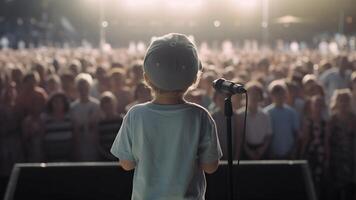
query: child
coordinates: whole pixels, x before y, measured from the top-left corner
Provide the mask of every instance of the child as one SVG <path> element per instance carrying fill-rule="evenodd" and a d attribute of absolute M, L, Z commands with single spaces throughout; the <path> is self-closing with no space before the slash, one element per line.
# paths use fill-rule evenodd
<path fill-rule="evenodd" d="M 273 159 L 291 159 L 295 157 L 297 148 L 297 139 L 299 139 L 299 121 L 298 116 L 296 111 L 285 103 L 286 101 L 287 88 L 284 81 L 280 80 L 276 80 L 270 84 L 268 89 L 270 93 L 272 100 L 272 104 L 268 106 L 264 109 L 268 114 L 271 120 L 272 128 L 272 137 L 270 149 L 270 157 Z"/>
<path fill-rule="evenodd" d="M 215 122 L 205 109 L 195 104 L 185 101 L 184 96 L 189 87 L 196 81 L 200 70 L 200 66 L 195 45 L 184 35 L 172 33 L 158 38 L 151 43 L 144 60 L 144 78 L 153 91 L 154 99 L 150 102 L 136 105 L 130 109 L 124 118 L 123 123 L 111 149 L 112 154 L 120 159 L 119 163 L 125 171 L 135 169 L 133 184 L 132 199 L 136 200 L 140 199 L 151 200 L 184 199 L 204 200 L 206 182 L 204 172 L 212 173 L 217 169 L 219 159 L 223 156 L 218 140 Z"/>

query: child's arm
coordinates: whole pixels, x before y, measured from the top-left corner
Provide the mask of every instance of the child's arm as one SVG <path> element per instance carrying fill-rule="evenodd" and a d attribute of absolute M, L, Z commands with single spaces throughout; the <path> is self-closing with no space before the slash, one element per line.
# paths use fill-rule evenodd
<path fill-rule="evenodd" d="M 120 159 L 119 164 L 124 170 L 129 171 L 135 168 L 136 164 L 132 161 L 128 160 L 121 160 Z"/>
<path fill-rule="evenodd" d="M 207 174 L 211 174 L 214 173 L 217 169 L 219 165 L 219 161 L 217 161 L 219 160 L 215 161 L 211 163 L 201 163 L 200 165 L 204 172 L 209 173 Z"/>

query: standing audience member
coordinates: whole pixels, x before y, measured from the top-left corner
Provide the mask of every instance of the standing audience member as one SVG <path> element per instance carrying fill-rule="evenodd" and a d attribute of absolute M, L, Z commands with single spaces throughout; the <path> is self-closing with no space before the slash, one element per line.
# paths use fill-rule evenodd
<path fill-rule="evenodd" d="M 43 137 L 44 154 L 46 162 L 50 162 L 71 161 L 74 159 L 74 141 L 73 137 L 74 125 L 69 115 L 70 103 L 66 95 L 62 92 L 58 92 L 52 94 L 49 99 L 46 106 L 46 112 L 43 113 L 42 118 L 43 123 L 44 127 L 44 139 Z"/>
<path fill-rule="evenodd" d="M 75 78 L 75 82 L 79 97 L 71 105 L 71 116 L 74 121 L 75 125 L 75 134 L 76 160 L 83 161 L 95 161 L 98 156 L 98 136 L 95 128 L 100 116 L 100 108 L 98 100 L 94 98 L 89 95 L 90 88 L 93 82 L 91 75 L 85 73 L 81 73 Z"/>
<path fill-rule="evenodd" d="M 142 82 L 136 85 L 134 92 L 134 101 L 126 106 L 125 111 L 126 109 L 126 112 L 133 106 L 137 104 L 144 103 L 150 101 L 152 98 L 151 92 L 149 88 Z"/>
<path fill-rule="evenodd" d="M 243 147 L 243 159 L 254 160 L 266 159 L 267 154 L 267 150 L 269 146 L 271 139 L 272 131 L 271 122 L 269 116 L 258 104 L 263 100 L 263 86 L 258 82 L 253 81 L 247 83 L 245 87 L 249 96 L 248 101 L 248 111 L 246 129 L 246 136 L 245 143 Z M 245 112 L 245 108 L 241 108 L 238 113 L 238 118 L 239 120 L 238 127 L 242 130 L 244 119 Z"/>
<path fill-rule="evenodd" d="M 132 95 L 128 88 L 126 87 L 125 82 L 125 72 L 124 70 L 119 68 L 114 68 L 116 69 L 112 69 L 110 77 L 111 86 L 111 90 L 112 92 L 116 97 L 118 101 L 117 108 L 118 113 L 120 114 L 124 114 L 125 112 L 125 107 L 132 102 Z"/>
<path fill-rule="evenodd" d="M 296 111 L 285 103 L 286 102 L 287 88 L 283 80 L 276 80 L 271 82 L 268 88 L 269 92 L 271 96 L 272 102 L 269 106 L 265 107 L 264 111 L 267 112 L 270 117 L 272 126 L 272 136 L 269 155 L 270 159 L 294 159 L 296 156 L 297 147 L 299 138 L 299 119 Z"/>
<path fill-rule="evenodd" d="M 355 115 L 356 113 L 356 72 L 355 70 L 352 74 L 351 82 L 352 98 L 352 108 Z"/>
<path fill-rule="evenodd" d="M 355 147 L 356 121 L 356 117 L 351 108 L 351 93 L 349 89 L 341 89 L 339 90 L 335 90 L 330 103 L 331 112 L 331 116 L 327 134 L 327 143 L 326 147 L 327 153 L 327 164 L 330 171 L 331 199 L 336 200 L 347 200 L 352 199 L 354 192 L 354 167 L 355 163 L 354 158 Z"/>
<path fill-rule="evenodd" d="M 111 92 L 107 91 L 102 94 L 100 99 L 101 117 L 97 129 L 99 136 L 99 146 L 100 160 L 105 161 L 112 161 L 116 160 L 114 156 L 110 153 L 110 149 L 118 131 L 119 131 L 122 122 L 122 118 L 117 112 L 117 100 L 115 96 Z"/>
<path fill-rule="evenodd" d="M 329 102 L 331 97 L 336 89 L 341 89 L 348 88 L 349 86 L 350 80 L 350 76 L 351 72 L 348 70 L 350 65 L 350 64 L 347 57 L 342 56 L 338 58 L 337 66 L 327 70 L 320 75 L 319 79 L 325 89 L 326 94 L 327 102 Z"/>
<path fill-rule="evenodd" d="M 57 75 L 54 74 L 49 76 L 46 82 L 46 88 L 45 88 L 47 93 L 49 96 L 55 93 L 62 91 L 62 87 L 60 77 Z"/>
<path fill-rule="evenodd" d="M 35 72 L 30 72 L 24 76 L 22 83 L 22 88 L 16 100 L 16 109 L 19 115 L 20 115 L 20 119 L 23 119 L 29 115 L 36 114 L 34 115 L 40 114 L 37 112 L 40 112 L 44 110 L 47 99 L 47 93 L 42 88 L 38 87 L 39 79 L 38 74 Z"/>
<path fill-rule="evenodd" d="M 6 85 L 4 89 L 0 94 L 0 177 L 9 177 L 14 164 L 20 162 L 24 162 L 23 150 L 21 140 L 21 125 L 19 120 L 15 112 L 15 102 L 17 93 L 15 81 L 11 83 Z"/>
<path fill-rule="evenodd" d="M 313 179 L 315 186 L 317 196 L 321 199 L 327 198 L 321 195 L 325 193 L 325 172 L 326 152 L 325 148 L 326 142 L 327 121 L 324 117 L 324 112 L 326 108 L 325 100 L 323 96 L 318 95 L 310 98 L 307 102 L 305 106 L 305 113 L 303 125 L 302 134 L 301 157 L 307 159 L 312 173 Z"/>

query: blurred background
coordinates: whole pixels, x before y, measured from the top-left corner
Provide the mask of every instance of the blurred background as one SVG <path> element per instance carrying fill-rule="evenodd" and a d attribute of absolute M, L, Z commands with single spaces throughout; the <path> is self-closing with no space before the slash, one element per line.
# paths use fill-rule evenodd
<path fill-rule="evenodd" d="M 153 35 L 160 35 L 167 32 L 178 32 L 199 36 L 197 41 L 221 41 L 227 39 L 238 41 L 246 39 L 255 39 L 259 41 L 272 42 L 277 39 L 304 41 L 311 43 L 318 38 L 326 37 L 336 33 L 351 34 L 356 31 L 356 0 L 301 0 L 297 1 L 275 0 L 146 0 L 42 0 L 1 0 L 0 5 L 0 36 L 8 38 L 11 46 L 16 48 L 19 41 L 23 41 L 28 45 L 44 45 L 59 46 L 66 42 L 72 45 L 79 45 L 86 41 L 94 45 L 98 45 L 100 35 L 103 30 L 105 40 L 116 47 L 127 45 L 129 41 L 149 40 Z"/>

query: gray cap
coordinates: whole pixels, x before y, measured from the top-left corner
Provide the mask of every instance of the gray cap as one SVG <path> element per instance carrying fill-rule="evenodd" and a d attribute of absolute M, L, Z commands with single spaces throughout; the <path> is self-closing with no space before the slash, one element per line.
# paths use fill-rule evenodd
<path fill-rule="evenodd" d="M 144 71 L 154 86 L 160 89 L 168 91 L 173 91 L 185 89 L 189 87 L 197 76 L 197 72 L 201 67 L 198 57 L 196 47 L 185 35 L 176 33 L 171 33 L 160 37 L 159 37 L 152 41 L 147 51 L 144 61 Z"/>

